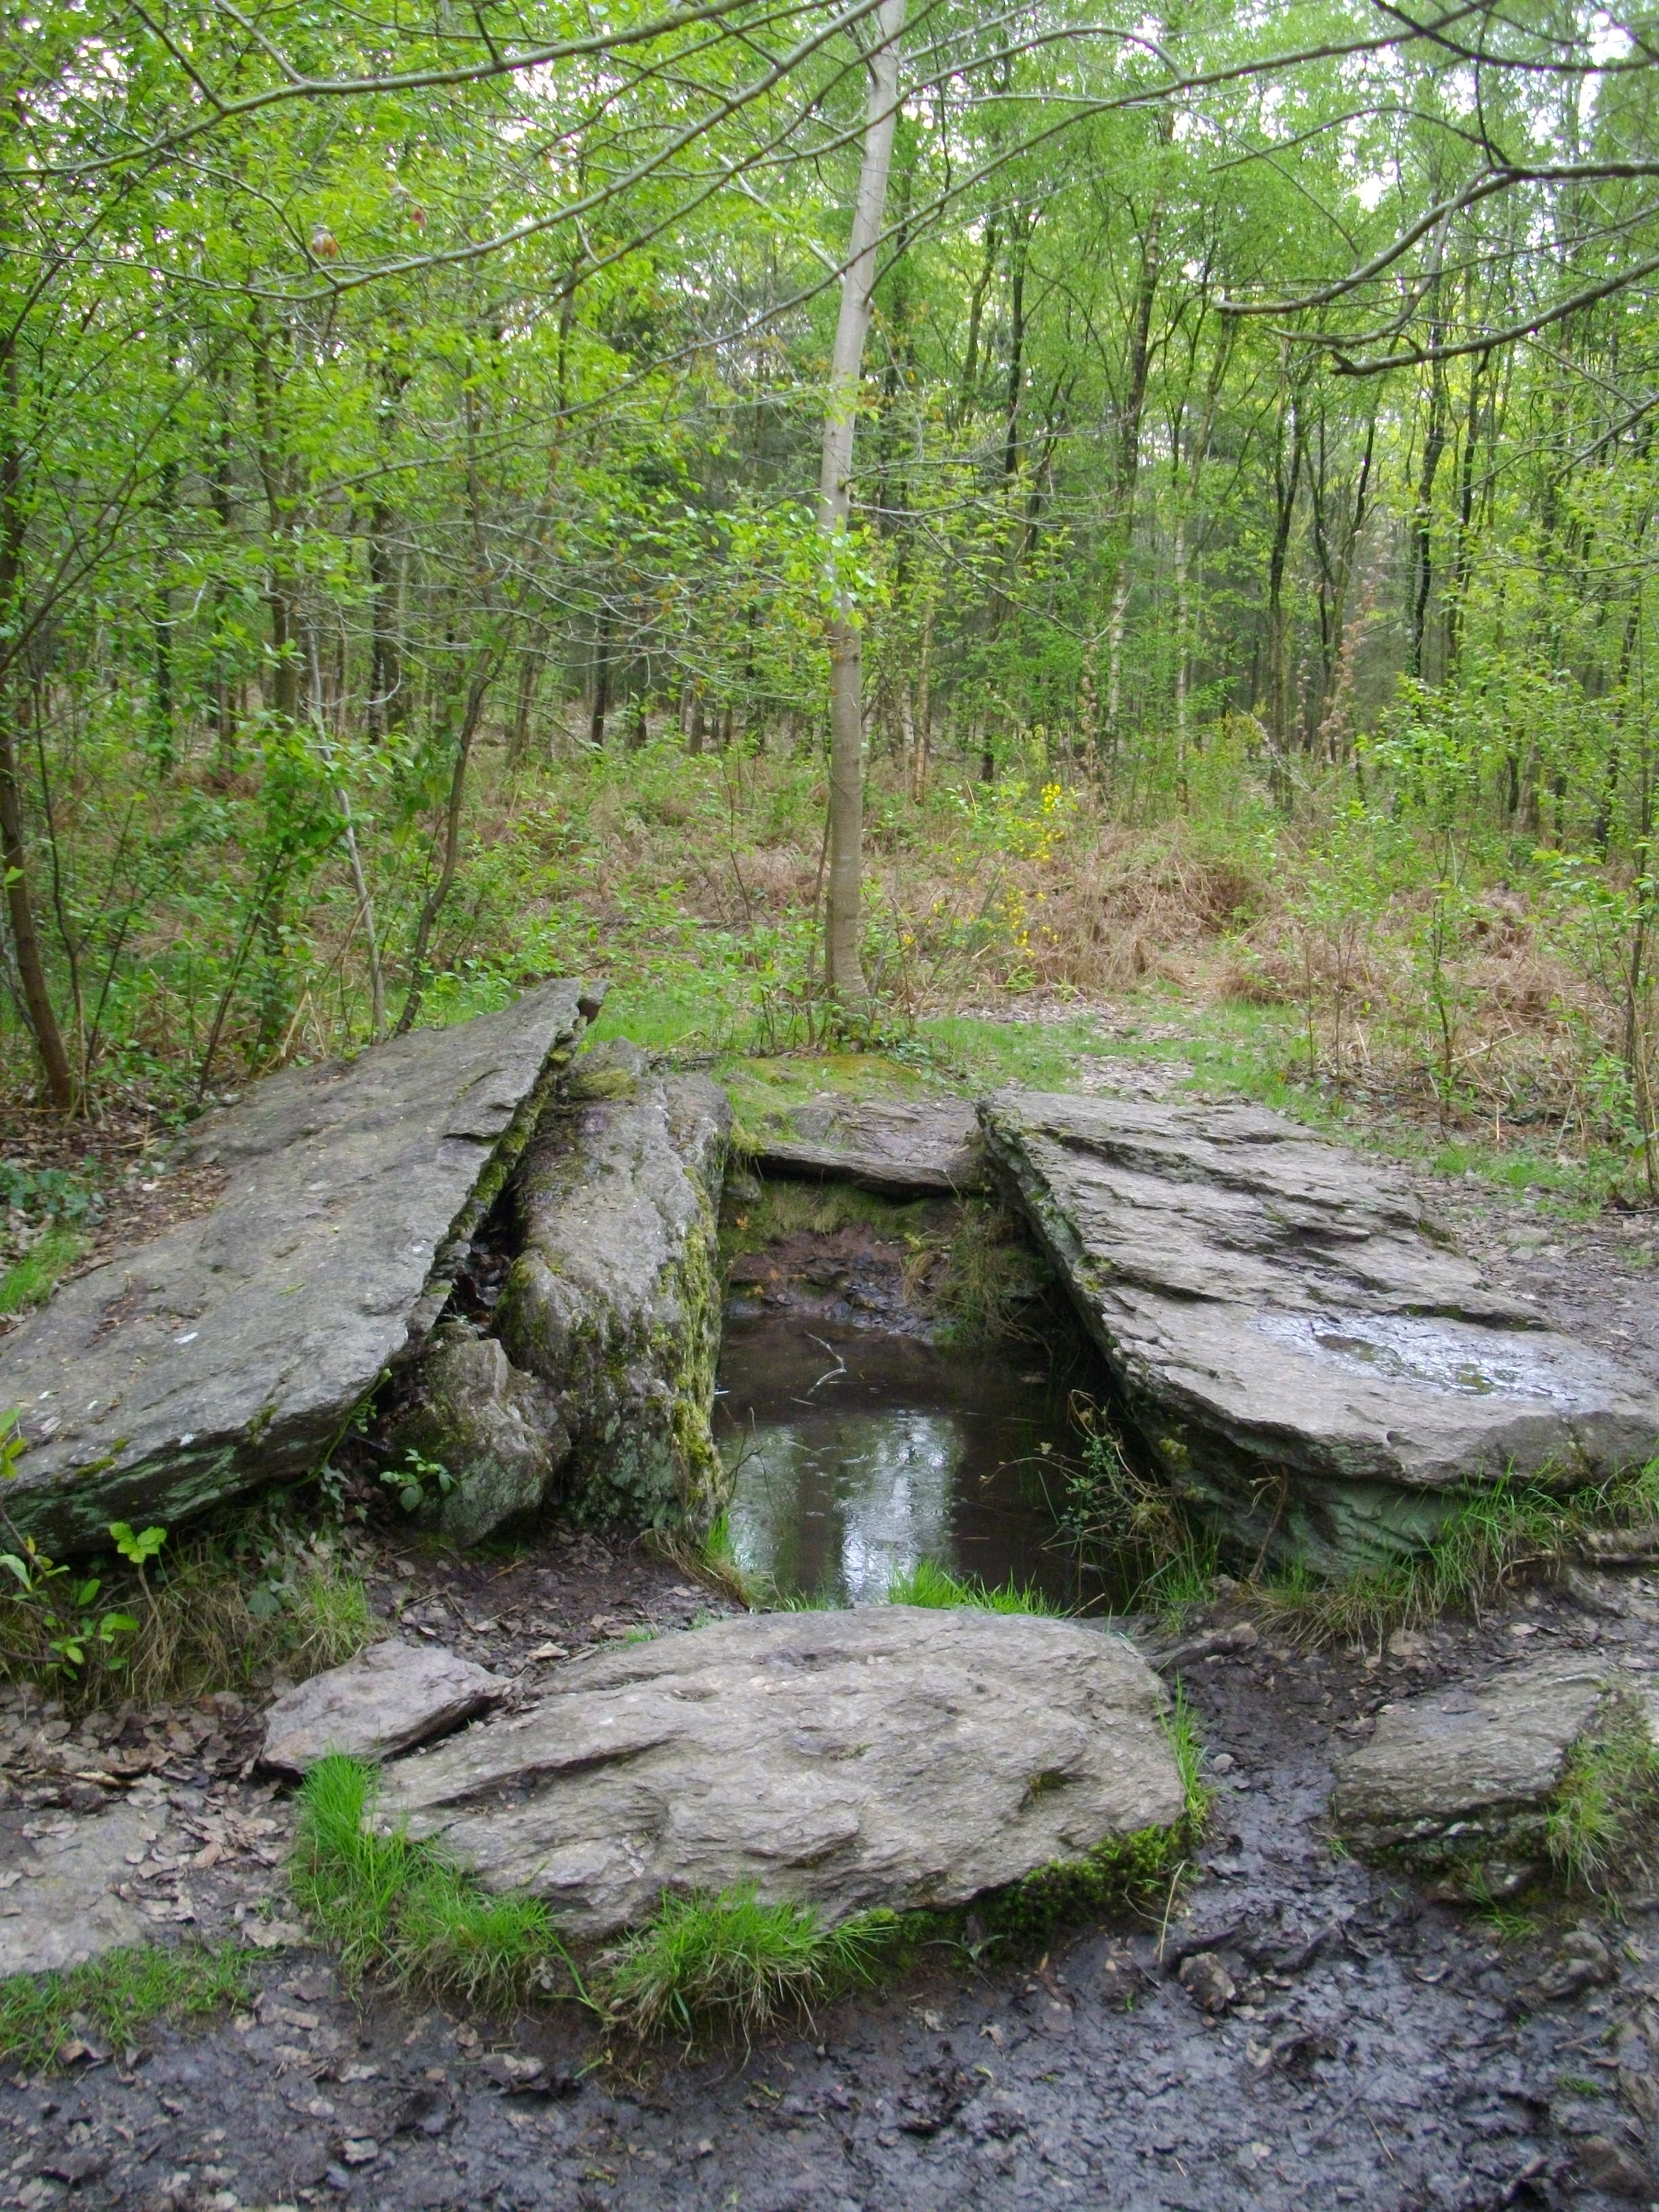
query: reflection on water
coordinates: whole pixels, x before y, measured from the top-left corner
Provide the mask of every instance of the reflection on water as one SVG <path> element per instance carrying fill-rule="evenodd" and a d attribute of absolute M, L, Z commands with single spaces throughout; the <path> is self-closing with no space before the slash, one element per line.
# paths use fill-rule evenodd
<path fill-rule="evenodd" d="M 860 1330 L 804 1328 L 799 1320 L 732 1321 L 726 1323 L 714 1425 L 723 1456 L 738 1469 L 730 1518 L 735 1548 L 744 1566 L 771 1576 L 784 1591 L 862 1602 L 884 1598 L 890 1577 L 926 1557 L 992 1584 L 1034 1582 L 1062 1601 L 1071 1594 L 1069 1560 L 1055 1546 L 1045 1491 L 1061 1501 L 1052 1458 L 1068 1448 L 1064 1394 L 1033 1369 L 1032 1352 L 948 1352 L 910 1339 Z"/>

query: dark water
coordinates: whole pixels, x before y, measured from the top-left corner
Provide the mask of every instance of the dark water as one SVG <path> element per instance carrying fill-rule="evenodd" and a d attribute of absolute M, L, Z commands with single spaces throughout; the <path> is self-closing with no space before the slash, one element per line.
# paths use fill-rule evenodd
<path fill-rule="evenodd" d="M 1060 1504 L 1064 1479 L 1054 1461 L 1076 1445 L 1067 1429 L 1065 1386 L 1053 1381 L 1031 1349 L 948 1351 L 901 1335 L 772 1318 L 726 1322 L 720 1370 L 714 1431 L 726 1464 L 738 1466 L 730 1525 L 743 1565 L 771 1576 L 783 1591 L 858 1602 L 884 1599 L 890 1577 L 926 1558 L 992 1585 L 1034 1583 L 1060 1602 L 1074 1595 L 1070 1558 L 1056 1541 L 1045 1491 Z"/>

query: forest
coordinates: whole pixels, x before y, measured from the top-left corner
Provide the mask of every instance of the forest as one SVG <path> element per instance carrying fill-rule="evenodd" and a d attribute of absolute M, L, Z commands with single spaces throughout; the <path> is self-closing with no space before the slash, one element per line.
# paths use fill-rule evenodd
<path fill-rule="evenodd" d="M 601 973 L 632 1035 L 693 1054 L 872 1041 L 942 1063 L 1020 1063 L 1007 1018 L 1103 1007 L 1259 1095 L 1390 1111 L 1455 1158 L 1597 1198 L 1658 1199 L 1654 713 L 1646 690 L 1659 407 L 1654 24 L 1643 14 L 1542 0 L 1126 9 L 1040 0 L 984 15 L 936 0 L 396 5 L 55 3 L 7 15 L 0 333 L 0 1063 L 10 1109 L 88 1126 L 122 1112 L 170 1127 L 264 1071 L 499 1004 L 531 977 Z M 19 1157 L 6 1170 L 15 1253 L 40 1232 L 50 1194 Z"/>

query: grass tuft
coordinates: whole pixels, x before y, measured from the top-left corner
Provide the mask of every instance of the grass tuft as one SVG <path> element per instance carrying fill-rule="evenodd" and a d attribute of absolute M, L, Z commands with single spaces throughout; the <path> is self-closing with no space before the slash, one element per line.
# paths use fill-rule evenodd
<path fill-rule="evenodd" d="M 399 1833 L 378 1834 L 368 1825 L 378 1785 L 376 1775 L 361 1762 L 337 1753 L 313 1766 L 300 1791 L 300 1816 L 289 1877 L 296 1902 L 337 1952 L 348 1978 L 378 1971 L 404 1985 L 489 2010 L 505 2010 L 520 2004 L 564 1954 L 544 1905 L 523 1894 L 490 1897 L 441 1854 Z"/>
<path fill-rule="evenodd" d="M 71 2037 L 123 2045 L 156 2020 L 199 2017 L 228 2003 L 250 2003 L 254 1993 L 246 1972 L 257 1954 L 234 1946 L 210 1948 L 188 1944 L 166 1949 L 143 1946 L 118 1949 L 80 1966 L 39 1975 L 16 1976 L 0 1982 L 0 2060 L 33 2068 L 46 2067 Z"/>
<path fill-rule="evenodd" d="M 1547 1816 L 1546 1838 L 1551 1863 L 1565 1883 L 1595 1893 L 1608 1890 L 1615 1876 L 1651 1842 L 1659 1817 L 1659 1757 L 1644 1709 L 1633 1698 L 1619 1694 L 1608 1701 L 1593 1732 L 1572 1748 Z"/>
<path fill-rule="evenodd" d="M 1286 1635 L 1309 1644 L 1343 1642 L 1379 1645 L 1394 1629 L 1426 1622 L 1450 1611 L 1480 1614 L 1529 1572 L 1566 1559 L 1598 1529 L 1650 1529 L 1659 1518 L 1659 1459 L 1643 1469 L 1603 1488 L 1588 1487 L 1566 1496 L 1504 1479 L 1462 1497 L 1431 1543 L 1398 1559 L 1326 1580 L 1297 1567 L 1251 1588 L 1255 1607 Z"/>
<path fill-rule="evenodd" d="M 885 1596 L 889 1603 L 930 1608 L 975 1607 L 1004 1614 L 1054 1615 L 1059 1609 L 1033 1584 L 989 1589 L 981 1580 L 959 1578 L 933 1560 L 923 1557 L 911 1569 L 896 1571 L 890 1579 Z"/>
<path fill-rule="evenodd" d="M 609 1959 L 608 2017 L 640 2040 L 669 2029 L 690 2038 L 709 2024 L 734 2030 L 749 2040 L 783 2016 L 808 2013 L 811 2003 L 870 1978 L 897 1923 L 891 1915 L 871 1915 L 826 1929 L 811 1907 L 796 1903 L 763 1903 L 752 1887 L 738 1887 L 714 1895 L 677 1896 L 665 1891 L 655 1919 L 622 1943 Z"/>
<path fill-rule="evenodd" d="M 87 1249 L 87 1240 L 69 1228 L 56 1225 L 47 1229 L 30 1249 L 0 1274 L 0 1316 L 15 1316 L 47 1301 L 58 1279 Z"/>

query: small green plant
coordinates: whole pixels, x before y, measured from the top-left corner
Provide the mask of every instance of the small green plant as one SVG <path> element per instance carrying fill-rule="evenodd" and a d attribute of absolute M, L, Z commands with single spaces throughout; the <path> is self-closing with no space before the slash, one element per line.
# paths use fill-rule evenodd
<path fill-rule="evenodd" d="M 1651 1843 L 1659 1818 L 1659 1758 L 1644 1708 L 1630 1697 L 1616 1695 L 1607 1702 L 1595 1728 L 1571 1751 L 1547 1816 L 1546 1838 L 1551 1863 L 1565 1883 L 1595 1893 L 1608 1890 L 1615 1876 Z"/>
<path fill-rule="evenodd" d="M 748 2039 L 787 2014 L 803 2012 L 836 1989 L 870 1979 L 896 1924 L 891 1916 L 872 1916 L 825 1929 L 811 1906 L 787 1902 L 763 1904 L 752 1887 L 738 1887 L 713 1896 L 665 1894 L 653 1921 L 623 1942 L 609 1960 L 608 2016 L 640 2040 L 668 2028 L 691 2038 L 702 2025 L 728 2025 Z"/>
<path fill-rule="evenodd" d="M 382 1484 L 397 1490 L 398 1504 L 405 1513 L 413 1515 L 447 1496 L 454 1486 L 454 1479 L 445 1465 L 424 1456 L 411 1445 L 405 1451 L 404 1467 L 386 1471 L 380 1476 Z"/>
<path fill-rule="evenodd" d="M 89 1654 L 101 1656 L 106 1663 L 125 1664 L 124 1643 L 139 1628 L 137 1619 L 123 1610 L 98 1607 L 104 1583 L 98 1576 L 79 1577 L 41 1551 L 32 1538 L 20 1538 L 12 1531 L 17 1549 L 0 1553 L 0 1567 L 11 1576 L 16 1586 L 9 1591 L 0 1645 L 9 1666 L 46 1679 L 77 1678 L 88 1664 Z"/>
<path fill-rule="evenodd" d="M 888 1603 L 929 1608 L 972 1607 L 1006 1614 L 1054 1615 L 1059 1609 L 1033 1584 L 989 1589 L 981 1580 L 959 1578 L 933 1560 L 923 1557 L 910 1569 L 896 1571 L 890 1578 L 886 1593 Z"/>
<path fill-rule="evenodd" d="M 167 1540 L 167 1531 L 164 1527 L 151 1526 L 137 1534 L 125 1522 L 109 1524 L 108 1532 L 120 1556 L 140 1571 L 159 1553 Z"/>
<path fill-rule="evenodd" d="M 18 1408 L 0 1409 L 0 1480 L 8 1480 L 15 1477 L 27 1445 L 21 1427 L 21 1413 Z"/>
<path fill-rule="evenodd" d="M 54 1225 L 46 1229 L 25 1253 L 0 1274 L 0 1316 L 15 1315 L 46 1302 L 60 1277 L 80 1258 L 87 1248 L 85 1239 L 66 1226 Z"/>
<path fill-rule="evenodd" d="M 246 1969 L 257 1954 L 232 1945 L 216 1949 L 185 1944 L 169 1948 L 139 1947 L 118 1949 L 82 1966 L 35 1976 L 18 1976 L 0 1982 L 0 2059 L 33 2069 L 47 2066 L 70 2039 L 104 2039 L 122 2045 L 157 2019 L 198 2017 L 228 2003 L 247 2003 L 254 1996 Z"/>

